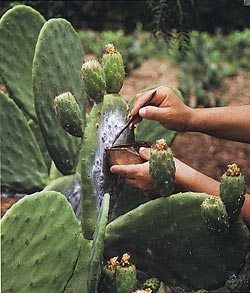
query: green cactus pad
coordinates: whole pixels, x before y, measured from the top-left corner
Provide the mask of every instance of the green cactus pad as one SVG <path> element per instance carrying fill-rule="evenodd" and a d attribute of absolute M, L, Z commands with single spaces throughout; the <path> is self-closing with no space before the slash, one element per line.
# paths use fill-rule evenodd
<path fill-rule="evenodd" d="M 79 293 L 88 292 L 87 285 L 88 270 L 89 264 L 89 260 L 92 243 L 92 242 L 93 241 L 84 239 L 82 235 L 81 236 L 81 245 L 80 252 L 75 269 L 74 268 L 74 273 L 72 277 L 69 281 L 64 291 L 64 292 L 75 293 Z"/>
<path fill-rule="evenodd" d="M 1 134 L 1 186 L 3 192 L 17 193 L 28 193 L 40 190 L 46 185 L 48 177 L 47 168 L 36 140 L 22 111 L 18 107 L 13 100 L 0 91 L 0 107 L 1 109 L 0 114 L 1 126 L 0 130 Z"/>
<path fill-rule="evenodd" d="M 106 89 L 107 93 L 119 93 L 119 92 L 122 87 L 125 74 L 123 59 L 120 53 L 116 50 L 112 44 L 109 44 L 106 46 L 106 50 L 102 58 L 102 64 L 105 75 L 106 85 Z"/>
<path fill-rule="evenodd" d="M 85 82 L 86 91 L 90 99 L 96 102 L 101 102 L 103 99 L 106 92 L 106 85 L 104 72 L 99 62 L 95 60 L 89 60 L 82 65 L 82 73 L 83 79 Z"/>
<path fill-rule="evenodd" d="M 104 239 L 106 227 L 108 220 L 109 205 L 110 201 L 110 196 L 109 194 L 105 194 L 102 201 L 101 207 L 99 213 L 97 224 L 97 227 L 95 231 L 90 254 L 90 259 L 88 269 L 88 279 L 87 283 L 88 293 L 93 293 L 97 292 L 98 284 L 100 276 L 103 253 L 104 247 Z"/>
<path fill-rule="evenodd" d="M 82 137 L 83 133 L 82 129 L 83 123 L 81 116 L 82 116 L 81 111 L 78 104 L 77 103 L 74 96 L 69 92 L 65 92 L 55 97 L 54 103 L 55 107 L 56 114 L 63 129 L 72 135 L 78 137 Z"/>
<path fill-rule="evenodd" d="M 41 128 L 48 150 L 58 169 L 64 174 L 74 173 L 76 167 L 78 150 L 82 139 L 73 137 L 63 130 L 56 117 L 54 107 L 54 99 L 58 94 L 69 91 L 74 95 L 80 107 L 83 114 L 82 118 L 85 119 L 85 114 L 86 100 L 83 81 L 81 75 L 81 68 L 83 57 L 82 47 L 79 39 L 76 33 L 70 23 L 63 19 L 51 19 L 45 23 L 40 33 L 35 52 L 33 67 L 33 84 L 35 100 L 35 107 Z"/>
<path fill-rule="evenodd" d="M 225 205 L 224 204 L 220 198 L 215 196 L 210 196 L 203 201 L 201 205 L 201 214 L 203 217 L 209 231 L 217 233 L 222 233 L 227 231 L 229 227 L 229 221 L 228 216 Z"/>
<path fill-rule="evenodd" d="M 167 145 L 165 139 L 157 140 L 154 146 L 151 150 L 149 165 L 149 170 L 151 181 L 155 188 L 156 192 L 162 196 L 169 196 L 174 190 L 175 168 L 172 151 Z"/>
<path fill-rule="evenodd" d="M 240 212 L 244 202 L 245 198 L 246 189 L 244 177 L 241 173 L 240 170 L 236 164 L 231 164 L 233 165 L 228 165 L 228 168 L 226 172 L 222 175 L 220 187 L 220 196 L 225 205 L 230 219 L 238 218 L 237 217 Z"/>
<path fill-rule="evenodd" d="M 205 194 L 186 192 L 159 198 L 148 202 L 121 216 L 108 224 L 106 229 L 105 244 L 105 258 L 115 255 L 119 255 L 124 250 L 131 252 L 134 262 L 138 269 L 153 275 L 167 284 L 174 286 L 179 286 L 187 290 L 195 290 L 203 288 L 209 290 L 220 288 L 233 273 L 237 274 L 245 261 L 245 257 L 250 246 L 250 234 L 248 229 L 241 218 L 231 223 L 230 228 L 226 236 L 209 232 L 201 215 L 200 204 L 209 196 Z"/>
<path fill-rule="evenodd" d="M 83 146 L 81 152 L 81 158 L 82 162 L 81 167 L 82 189 L 82 209 L 84 213 L 81 223 L 84 236 L 87 239 L 92 239 L 95 228 L 98 213 L 103 196 L 105 193 L 109 193 L 111 197 L 111 205 L 112 207 L 116 196 L 121 190 L 121 180 L 119 181 L 118 176 L 110 173 L 108 164 L 106 158 L 105 148 L 110 147 L 116 135 L 123 127 L 126 123 L 127 119 L 127 103 L 118 95 L 105 95 L 103 102 L 95 104 L 87 118 L 87 123 L 85 129 L 83 141 Z M 126 141 L 129 131 L 125 131 L 120 137 L 120 141 Z"/>
<path fill-rule="evenodd" d="M 2 17 L 0 21 L 0 33 L 1 37 L 0 48 L 0 75 L 11 97 L 23 111 L 35 120 L 37 120 L 34 107 L 34 101 L 32 83 L 32 63 L 37 39 L 40 31 L 46 20 L 37 11 L 30 7 L 23 5 L 18 5 L 7 11 Z"/>
<path fill-rule="evenodd" d="M 64 196 L 56 192 L 39 192 L 25 197 L 12 206 L 3 217 L 1 221 L 1 227 L 2 257 L 1 261 L 2 275 L 2 292 L 52 292 L 57 293 L 63 291 L 68 281 L 73 273 L 80 249 L 80 236 L 78 223 L 70 206 Z"/>

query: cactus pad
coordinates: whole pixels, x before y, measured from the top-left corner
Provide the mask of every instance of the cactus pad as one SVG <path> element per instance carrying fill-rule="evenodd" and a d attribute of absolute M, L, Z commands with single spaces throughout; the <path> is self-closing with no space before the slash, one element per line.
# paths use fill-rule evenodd
<path fill-rule="evenodd" d="M 0 21 L 0 33 L 1 37 L 0 48 L 0 75 L 9 92 L 11 98 L 13 98 L 19 107 L 27 114 L 35 120 L 37 120 L 34 107 L 34 101 L 32 83 L 32 65 L 36 42 L 40 31 L 46 20 L 37 11 L 30 7 L 23 5 L 18 5 L 7 11 L 2 17 Z"/>
<path fill-rule="evenodd" d="M 79 254 L 80 246 L 80 236 L 78 223 L 70 206 L 64 196 L 56 192 L 40 192 L 25 197 L 11 207 L 4 216 L 1 221 L 2 259 L 2 292 L 53 292 L 57 293 L 62 292 L 72 274 Z"/>
<path fill-rule="evenodd" d="M 0 111 L 1 129 L 0 127 L 1 135 L 1 152 L 2 156 L 1 165 L 1 181 L 2 191 L 8 193 L 19 192 L 17 193 L 34 192 L 40 190 L 46 185 L 48 177 L 47 168 L 43 159 L 40 149 L 34 136 L 22 111 L 18 107 L 13 100 L 0 91 L 0 107 L 2 110 Z"/>
<path fill-rule="evenodd" d="M 106 157 L 105 148 L 111 146 L 115 136 L 126 123 L 127 117 L 127 103 L 118 95 L 105 95 L 103 102 L 95 104 L 87 118 L 87 123 L 85 129 L 81 154 L 82 162 L 81 167 L 82 189 L 82 209 L 84 213 L 82 220 L 83 234 L 86 239 L 92 239 L 95 228 L 98 213 L 101 203 L 104 193 L 109 193 L 111 198 L 111 205 L 112 207 L 116 196 L 121 190 L 121 185 L 122 183 L 118 176 L 110 173 Z M 128 133 L 126 130 L 121 137 L 121 141 L 126 141 Z"/>
<path fill-rule="evenodd" d="M 50 19 L 43 27 L 40 33 L 36 47 L 33 65 L 33 84 L 35 100 L 35 107 L 41 128 L 48 150 L 58 169 L 64 174 L 74 173 L 77 161 L 77 156 L 81 140 L 72 136 L 63 130 L 56 117 L 54 107 L 54 98 L 59 94 L 65 92 L 71 92 L 74 96 L 80 107 L 83 114 L 83 119 L 85 118 L 86 96 L 85 98 L 84 84 L 81 75 L 81 68 L 83 57 L 82 47 L 79 39 L 76 33 L 70 23 L 63 19 Z"/>
<path fill-rule="evenodd" d="M 122 251 L 127 250 L 133 255 L 133 259 L 137 269 L 142 270 L 158 278 L 167 284 L 174 286 L 179 286 L 187 290 L 195 290 L 203 288 L 209 290 L 215 289 L 221 287 L 232 274 L 237 274 L 244 263 L 247 252 L 250 246 L 250 234 L 248 229 L 240 218 L 230 224 L 230 228 L 225 238 L 219 234 L 209 232 L 201 216 L 200 205 L 209 196 L 204 194 L 187 192 L 172 195 L 152 200 L 119 217 L 107 225 L 105 240 L 105 257 L 108 258 L 114 255 L 119 255 Z"/>

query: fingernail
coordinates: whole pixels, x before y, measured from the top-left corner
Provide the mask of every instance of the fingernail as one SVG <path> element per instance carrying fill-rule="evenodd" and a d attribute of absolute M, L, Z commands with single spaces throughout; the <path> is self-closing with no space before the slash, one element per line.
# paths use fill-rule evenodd
<path fill-rule="evenodd" d="M 145 150 L 147 148 L 143 147 L 140 147 L 139 152 L 141 152 Z"/>
<path fill-rule="evenodd" d="M 139 111 L 139 115 L 142 116 L 144 116 L 146 113 L 146 109 L 145 108 L 141 108 Z"/>

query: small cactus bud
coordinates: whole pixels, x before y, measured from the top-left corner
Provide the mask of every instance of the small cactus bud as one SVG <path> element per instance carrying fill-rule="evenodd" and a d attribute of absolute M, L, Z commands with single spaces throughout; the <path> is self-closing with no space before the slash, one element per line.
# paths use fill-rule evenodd
<path fill-rule="evenodd" d="M 100 102 L 103 100 L 106 89 L 105 76 L 102 68 L 99 62 L 95 60 L 91 60 L 86 62 L 82 65 L 82 76 L 85 83 L 86 90 L 88 97 L 96 102 Z"/>
<path fill-rule="evenodd" d="M 243 205 L 245 198 L 246 188 L 245 183 L 244 176 L 241 174 L 240 169 L 236 164 L 230 164 L 232 165 L 228 165 L 226 172 L 222 175 L 220 187 L 220 196 L 226 207 L 230 220 L 235 219 L 239 214 Z"/>
<path fill-rule="evenodd" d="M 154 187 L 157 192 L 162 196 L 169 196 L 174 190 L 175 167 L 175 166 L 171 149 L 167 145 L 165 139 L 157 140 L 154 146 L 151 150 L 151 154 L 149 164 L 149 168 L 151 180 Z"/>

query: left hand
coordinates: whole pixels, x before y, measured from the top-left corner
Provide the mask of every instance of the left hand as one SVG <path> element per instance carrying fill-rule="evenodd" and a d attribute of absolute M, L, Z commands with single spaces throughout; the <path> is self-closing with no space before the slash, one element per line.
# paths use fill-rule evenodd
<path fill-rule="evenodd" d="M 156 192 L 151 182 L 149 171 L 149 162 L 146 162 L 141 164 L 127 165 L 115 165 L 110 168 L 111 173 L 115 173 L 125 177 L 125 183 L 133 186 L 139 189 L 147 196 L 155 195 L 157 193 Z M 140 152 L 140 155 L 143 159 L 148 161 L 150 157 L 150 148 L 141 148 L 139 154 Z"/>

